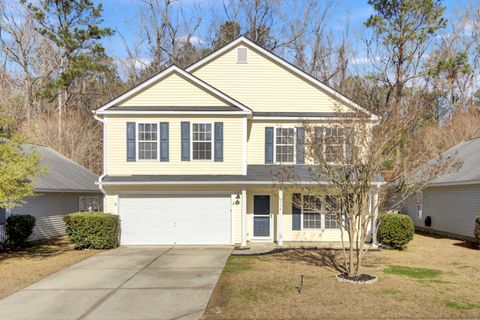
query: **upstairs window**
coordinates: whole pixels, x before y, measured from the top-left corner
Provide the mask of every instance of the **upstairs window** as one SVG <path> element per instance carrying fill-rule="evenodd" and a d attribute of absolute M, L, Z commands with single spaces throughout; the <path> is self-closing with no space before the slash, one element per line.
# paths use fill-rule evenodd
<path fill-rule="evenodd" d="M 213 154 L 213 146 L 212 123 L 192 123 L 192 160 L 212 160 Z"/>
<path fill-rule="evenodd" d="M 154 123 L 138 123 L 138 160 L 158 160 L 158 124 Z"/>
<path fill-rule="evenodd" d="M 275 161 L 278 163 L 294 163 L 295 155 L 295 128 L 276 128 L 275 141 Z"/>
<path fill-rule="evenodd" d="M 325 146 L 325 160 L 328 162 L 338 162 L 344 159 L 345 153 L 345 141 L 346 141 L 344 132 L 343 128 L 337 127 L 326 127 L 325 130 L 324 144 Z"/>
<path fill-rule="evenodd" d="M 315 157 L 322 155 L 327 163 L 340 163 L 349 158 L 354 147 L 353 142 L 353 132 L 352 128 L 343 128 L 336 126 L 330 127 L 315 127 L 315 144 L 313 148 L 315 153 Z M 318 157 L 314 160 L 318 163 Z"/>

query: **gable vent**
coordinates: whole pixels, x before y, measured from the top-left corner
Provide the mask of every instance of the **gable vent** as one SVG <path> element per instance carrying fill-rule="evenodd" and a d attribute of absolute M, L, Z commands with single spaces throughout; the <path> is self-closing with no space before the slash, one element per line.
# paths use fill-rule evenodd
<path fill-rule="evenodd" d="M 247 63 L 247 48 L 242 47 L 237 49 L 237 63 Z"/>

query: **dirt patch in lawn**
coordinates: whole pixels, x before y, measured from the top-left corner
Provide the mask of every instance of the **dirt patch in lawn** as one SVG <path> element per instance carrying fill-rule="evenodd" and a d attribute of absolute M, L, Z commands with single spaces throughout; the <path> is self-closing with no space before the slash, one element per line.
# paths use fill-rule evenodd
<path fill-rule="evenodd" d="M 366 285 L 340 283 L 336 281 L 335 277 L 343 261 L 341 251 L 323 250 L 295 250 L 263 256 L 251 257 L 231 257 L 214 291 L 204 316 L 207 319 L 286 319 L 391 318 L 480 318 L 480 251 L 457 245 L 459 241 L 421 235 L 417 235 L 406 250 L 400 251 L 386 250 L 368 253 L 364 265 L 364 272 L 379 276 L 379 280 L 376 284 Z M 300 275 L 304 275 L 304 291 L 299 294 Z"/>
<path fill-rule="evenodd" d="M 32 243 L 29 246 L 18 251 L 8 252 L 0 252 L 0 299 L 5 297 L 47 276 L 75 263 L 99 252 L 98 250 L 75 250 L 66 237 L 60 237 Z"/>

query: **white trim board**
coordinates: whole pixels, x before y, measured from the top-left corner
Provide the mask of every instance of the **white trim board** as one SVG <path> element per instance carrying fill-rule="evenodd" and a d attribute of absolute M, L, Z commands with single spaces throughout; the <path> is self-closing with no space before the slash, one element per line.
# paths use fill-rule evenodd
<path fill-rule="evenodd" d="M 184 77 L 193 82 L 214 96 L 219 99 L 227 102 L 250 114 L 252 112 L 249 108 L 210 85 L 186 71 L 180 68 L 175 65 L 173 65 L 168 68 L 142 83 L 126 92 L 103 106 L 96 111 L 96 114 L 104 114 L 107 110 L 107 109 L 124 101 L 140 91 L 150 86 L 172 74 L 176 73 Z"/>
<path fill-rule="evenodd" d="M 240 37 L 221 48 L 209 55 L 186 68 L 186 71 L 191 73 L 213 60 L 219 56 L 240 44 L 242 44 L 254 49 L 287 69 L 301 78 L 315 85 L 353 108 L 366 114 L 370 115 L 371 120 L 378 120 L 378 116 L 369 111 L 327 85 L 315 78 L 309 75 L 283 59 L 253 42 L 244 36 L 240 36 Z"/>

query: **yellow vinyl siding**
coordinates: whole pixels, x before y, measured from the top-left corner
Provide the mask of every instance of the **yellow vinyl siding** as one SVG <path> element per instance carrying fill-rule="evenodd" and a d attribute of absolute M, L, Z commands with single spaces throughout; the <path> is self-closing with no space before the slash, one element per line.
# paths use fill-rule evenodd
<path fill-rule="evenodd" d="M 137 194 L 141 194 L 143 192 L 150 194 L 157 192 L 165 192 L 174 193 L 176 192 L 185 194 L 197 192 L 214 192 L 225 191 L 226 193 L 230 193 L 231 197 L 232 231 L 233 242 L 238 245 L 241 241 L 241 191 L 238 186 L 204 186 L 200 187 L 186 186 L 105 186 L 106 196 L 106 212 L 118 214 L 118 205 L 117 200 L 118 194 L 128 194 L 129 192 Z M 239 203 L 237 205 L 237 195 L 240 195 Z"/>
<path fill-rule="evenodd" d="M 176 73 L 174 73 L 136 94 L 132 97 L 121 103 L 117 106 L 226 106 L 228 104 L 209 93 L 195 84 Z"/>
<path fill-rule="evenodd" d="M 237 48 L 244 45 L 239 45 L 196 70 L 193 74 L 223 92 L 252 109 L 255 112 L 329 112 L 348 111 L 352 110 L 313 84 L 302 79 L 276 62 L 258 53 L 253 48 L 248 48 L 248 62 L 240 64 L 236 62 L 237 56 Z"/>
<path fill-rule="evenodd" d="M 117 214 L 118 214 L 117 209 L 117 195 L 113 194 L 107 194 L 106 196 L 105 194 L 105 199 L 104 212 L 108 213 Z"/>
<path fill-rule="evenodd" d="M 107 172 L 109 175 L 160 174 L 166 175 L 215 174 L 242 174 L 243 154 L 242 150 L 243 136 L 243 118 L 239 116 L 234 117 L 196 116 L 183 117 L 167 116 L 136 117 L 112 116 L 107 119 Z M 181 161 L 181 121 L 200 122 L 223 122 L 224 128 L 224 145 L 223 162 L 215 162 L 212 160 L 201 160 Z M 127 162 L 126 155 L 126 122 L 149 122 L 151 123 L 169 122 L 169 162 L 161 162 L 158 160 L 138 160 L 134 162 Z"/>

